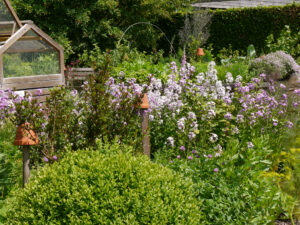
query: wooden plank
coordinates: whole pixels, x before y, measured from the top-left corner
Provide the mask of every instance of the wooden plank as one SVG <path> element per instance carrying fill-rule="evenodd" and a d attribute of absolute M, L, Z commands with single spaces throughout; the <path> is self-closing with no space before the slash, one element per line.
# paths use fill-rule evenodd
<path fill-rule="evenodd" d="M 41 96 L 49 96 L 50 94 L 49 88 L 40 88 L 36 89 L 29 89 L 25 91 L 28 92 L 33 96 L 36 96 L 36 94 L 38 90 L 42 90 L 42 92 Z"/>
<path fill-rule="evenodd" d="M 59 74 L 53 74 L 51 75 L 46 75 L 30 76 L 18 77 L 4 78 L 3 83 L 4 84 L 18 83 L 35 82 L 43 81 L 56 80 L 61 80 L 62 78 L 63 77 Z"/>
<path fill-rule="evenodd" d="M 60 85 L 64 85 L 62 81 L 63 80 L 50 80 L 48 81 L 31 82 L 23 83 L 17 83 L 3 84 L 2 89 L 12 89 L 21 90 L 37 88 L 50 87 L 58 86 Z"/>

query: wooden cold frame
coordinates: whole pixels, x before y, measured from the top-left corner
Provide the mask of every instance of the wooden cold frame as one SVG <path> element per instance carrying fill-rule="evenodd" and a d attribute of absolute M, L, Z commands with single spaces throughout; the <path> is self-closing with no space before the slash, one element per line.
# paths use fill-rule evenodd
<path fill-rule="evenodd" d="M 35 25 L 31 23 L 28 23 L 24 25 L 16 32 L 10 37 L 6 40 L 2 46 L 0 46 L 0 75 L 1 89 L 15 88 L 17 90 L 44 88 L 56 86 L 60 85 L 64 85 L 64 55 L 63 48 L 57 43 L 49 36 Z M 57 50 L 59 54 L 59 58 L 60 74 L 43 75 L 29 76 L 20 77 L 4 78 L 3 69 L 3 60 L 2 62 L 3 54 L 16 42 L 23 39 L 24 40 L 38 40 L 42 39 L 56 50 Z M 39 37 L 33 36 L 23 36 L 30 30 L 34 31 Z"/>

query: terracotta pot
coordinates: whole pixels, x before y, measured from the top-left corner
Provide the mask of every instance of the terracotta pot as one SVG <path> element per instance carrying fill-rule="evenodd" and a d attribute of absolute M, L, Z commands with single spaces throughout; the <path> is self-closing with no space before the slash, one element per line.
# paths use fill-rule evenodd
<path fill-rule="evenodd" d="M 205 54 L 202 48 L 198 48 L 197 51 L 196 55 L 199 56 L 204 56 Z"/>
<path fill-rule="evenodd" d="M 27 146 L 34 145 L 38 145 L 39 143 L 38 139 L 35 133 L 31 128 L 32 126 L 28 123 L 24 124 L 22 124 L 22 125 L 18 127 L 15 140 L 14 143 L 14 145 L 21 146 Z"/>
<path fill-rule="evenodd" d="M 149 104 L 147 96 L 147 94 L 144 94 L 142 100 L 141 107 L 140 105 L 141 109 L 149 109 Z"/>

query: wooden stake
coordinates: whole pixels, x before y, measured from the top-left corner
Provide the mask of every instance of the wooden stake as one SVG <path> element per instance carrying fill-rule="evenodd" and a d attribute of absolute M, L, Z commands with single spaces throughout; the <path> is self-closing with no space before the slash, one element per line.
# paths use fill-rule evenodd
<path fill-rule="evenodd" d="M 25 187 L 25 186 L 28 182 L 30 175 L 30 146 L 23 146 L 23 187 Z"/>
<path fill-rule="evenodd" d="M 143 153 L 146 155 L 150 157 L 150 138 L 149 121 L 149 115 L 146 109 L 141 109 L 142 121 L 141 125 L 142 127 L 142 135 Z"/>

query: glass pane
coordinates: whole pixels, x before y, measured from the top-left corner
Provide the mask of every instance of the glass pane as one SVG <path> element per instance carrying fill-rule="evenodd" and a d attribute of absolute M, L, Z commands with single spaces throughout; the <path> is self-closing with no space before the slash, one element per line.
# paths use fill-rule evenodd
<path fill-rule="evenodd" d="M 26 76 L 39 75 L 60 74 L 59 52 L 45 41 L 39 36 L 35 33 L 27 33 L 27 35 L 23 36 L 6 51 L 3 55 L 3 73 L 5 78 L 10 77 L 17 77 Z"/>
<path fill-rule="evenodd" d="M 19 28 L 10 12 L 7 7 L 3 0 L 0 0 L 0 36 L 8 36 L 10 35 L 19 29 Z"/>

